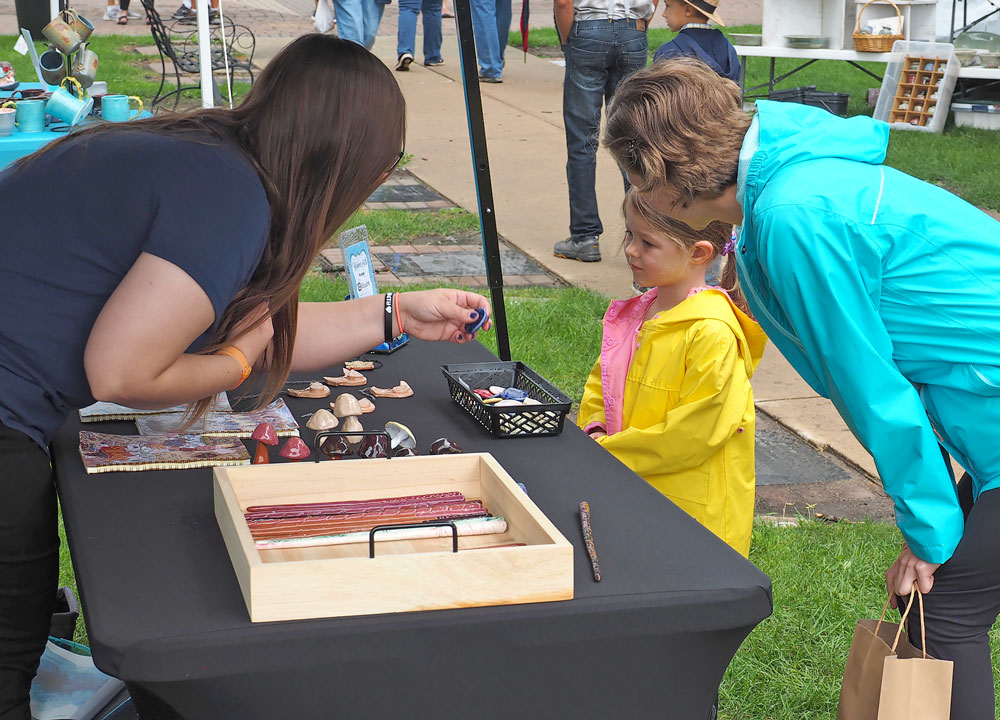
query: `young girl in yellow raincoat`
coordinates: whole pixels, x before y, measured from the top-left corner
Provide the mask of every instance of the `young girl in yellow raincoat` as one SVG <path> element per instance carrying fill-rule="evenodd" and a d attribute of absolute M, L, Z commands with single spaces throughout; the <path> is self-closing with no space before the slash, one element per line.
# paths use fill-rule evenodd
<path fill-rule="evenodd" d="M 717 256 L 732 253 L 731 226 L 715 221 L 699 232 L 652 210 L 634 189 L 628 192 L 624 206 L 626 225 L 624 252 L 637 285 L 652 288 L 640 296 L 612 302 L 605 316 L 601 352 L 585 386 L 578 419 L 579 426 L 616 457 L 744 556 L 749 553 L 755 494 L 754 445 L 755 417 L 750 379 L 763 353 L 767 337 L 749 314 L 736 280 L 735 264 L 727 257 L 721 280 L 723 289 L 706 286 L 706 271 Z"/>

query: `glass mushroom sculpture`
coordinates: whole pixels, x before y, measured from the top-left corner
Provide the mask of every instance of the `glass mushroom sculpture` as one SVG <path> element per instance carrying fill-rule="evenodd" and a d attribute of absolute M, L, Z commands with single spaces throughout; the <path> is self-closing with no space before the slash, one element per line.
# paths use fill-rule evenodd
<path fill-rule="evenodd" d="M 268 446 L 273 446 L 278 444 L 278 437 L 272 425 L 268 423 L 264 422 L 258 425 L 252 433 L 251 438 L 258 441 L 257 444 L 253 464 L 264 464 L 269 463 L 269 455 Z"/>
<path fill-rule="evenodd" d="M 344 421 L 342 427 L 343 431 L 359 432 L 363 430 L 359 417 L 363 411 L 357 399 L 351 393 L 343 393 L 336 398 L 333 413 Z M 347 438 L 351 444 L 355 444 L 361 441 L 361 435 L 352 435 Z"/>
<path fill-rule="evenodd" d="M 299 437 L 294 436 L 287 439 L 280 452 L 281 456 L 290 460 L 295 461 L 304 460 L 310 456 L 310 451 L 307 444 Z"/>

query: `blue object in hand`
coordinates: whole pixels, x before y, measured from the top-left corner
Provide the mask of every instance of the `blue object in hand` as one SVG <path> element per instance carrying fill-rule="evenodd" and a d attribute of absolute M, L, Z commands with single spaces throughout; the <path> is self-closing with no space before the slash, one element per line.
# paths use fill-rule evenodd
<path fill-rule="evenodd" d="M 488 315 L 485 310 L 481 308 L 477 308 L 476 311 L 477 318 L 471 322 L 465 325 L 465 331 L 469 336 L 473 335 L 480 330 L 488 318 Z"/>

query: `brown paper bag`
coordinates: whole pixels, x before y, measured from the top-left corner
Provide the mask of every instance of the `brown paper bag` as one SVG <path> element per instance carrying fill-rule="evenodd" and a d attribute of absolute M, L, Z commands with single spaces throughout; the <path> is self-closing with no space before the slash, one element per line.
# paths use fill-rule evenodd
<path fill-rule="evenodd" d="M 953 663 L 934 659 L 913 647 L 902 631 L 914 598 L 912 591 L 900 623 L 883 623 L 889 604 L 887 600 L 879 620 L 861 620 L 857 623 L 844 675 L 837 715 L 838 720 L 949 720 Z M 926 648 L 922 598 L 917 590 L 919 598 L 922 645 Z"/>

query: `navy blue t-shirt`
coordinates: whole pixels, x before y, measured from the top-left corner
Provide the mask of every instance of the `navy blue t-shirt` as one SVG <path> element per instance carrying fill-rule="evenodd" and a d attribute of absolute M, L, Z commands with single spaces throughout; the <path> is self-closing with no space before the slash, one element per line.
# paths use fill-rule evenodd
<path fill-rule="evenodd" d="M 208 135 L 197 141 L 144 133 L 99 133 L 61 144 L 22 167 L 0 171 L 0 424 L 23 432 L 46 447 L 70 411 L 94 402 L 83 365 L 84 351 L 98 313 L 143 251 L 173 263 L 194 279 L 211 299 L 217 321 L 238 291 L 249 282 L 261 258 L 269 232 L 270 210 L 262 183 L 251 164 L 236 147 Z"/>
<path fill-rule="evenodd" d="M 654 56 L 654 61 L 680 56 L 693 56 L 705 63 L 721 76 L 740 84 L 742 70 L 739 57 L 734 47 L 720 30 L 713 28 L 683 28 L 671 42 L 663 43 L 657 50 Z"/>

